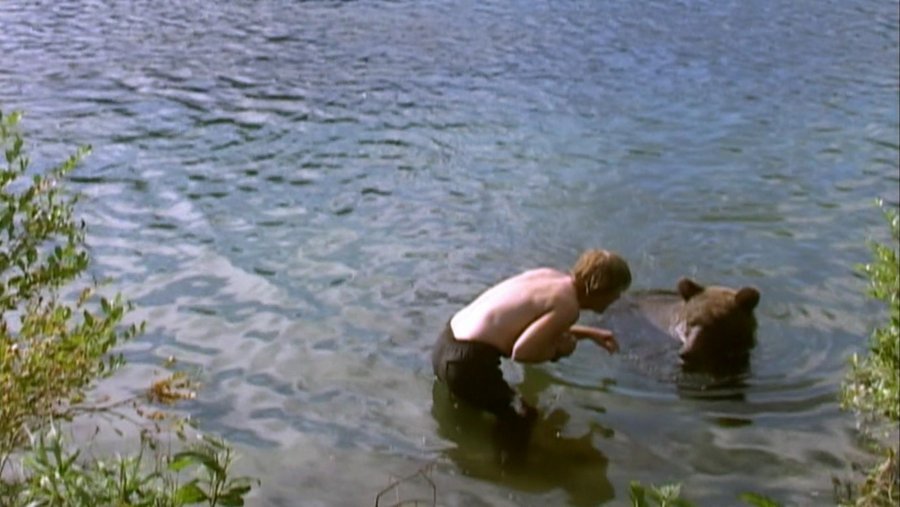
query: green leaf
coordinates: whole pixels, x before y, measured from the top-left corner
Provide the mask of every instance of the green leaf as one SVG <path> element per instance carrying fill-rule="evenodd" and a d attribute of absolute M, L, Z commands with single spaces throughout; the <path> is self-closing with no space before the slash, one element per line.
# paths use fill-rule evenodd
<path fill-rule="evenodd" d="M 178 472 L 192 465 L 197 465 L 201 463 L 192 455 L 183 453 L 179 453 L 178 455 L 174 456 L 172 460 L 168 466 L 168 469 L 172 471 Z"/>
<path fill-rule="evenodd" d="M 766 497 L 756 493 L 748 492 L 740 494 L 739 498 L 745 503 L 757 507 L 781 507 L 780 504 Z"/>
<path fill-rule="evenodd" d="M 630 493 L 630 497 L 632 502 L 632 507 L 649 507 L 646 498 L 646 488 L 636 481 L 632 481 L 629 486 Z"/>
<path fill-rule="evenodd" d="M 226 494 L 218 497 L 218 503 L 224 506 L 229 507 L 242 507 L 244 504 L 243 494 Z"/>
<path fill-rule="evenodd" d="M 209 500 L 209 498 L 203 490 L 197 486 L 197 481 L 195 480 L 179 487 L 175 494 L 175 499 L 176 503 L 187 504 L 194 504 Z"/>
<path fill-rule="evenodd" d="M 224 475 L 225 471 L 216 460 L 215 457 L 203 452 L 195 451 L 183 451 L 176 454 L 174 457 L 173 463 L 179 463 L 185 460 L 191 460 L 191 464 L 200 464 L 209 470 L 213 471 L 220 476 Z"/>

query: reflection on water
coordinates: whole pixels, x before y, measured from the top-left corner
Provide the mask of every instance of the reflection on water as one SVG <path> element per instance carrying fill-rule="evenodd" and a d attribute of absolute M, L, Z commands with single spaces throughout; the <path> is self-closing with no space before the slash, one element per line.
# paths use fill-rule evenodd
<path fill-rule="evenodd" d="M 500 485 L 511 490 L 536 494 L 551 492 L 562 492 L 566 504 L 576 506 L 591 506 L 599 504 L 614 497 L 614 488 L 606 476 L 608 460 L 597 447 L 602 438 L 590 431 L 578 436 L 564 436 L 569 415 L 561 408 L 540 416 L 525 447 L 511 459 L 504 459 L 499 455 L 495 422 L 491 416 L 460 403 L 454 402 L 443 384 L 434 382 L 432 414 L 437 424 L 437 433 L 452 445 L 442 453 L 465 475 Z"/>
<path fill-rule="evenodd" d="M 882 310 L 862 299 L 864 284 L 851 269 L 868 258 L 864 240 L 887 235 L 871 199 L 899 203 L 898 4 L 874 0 L 631 2 L 537 1 L 201 2 L 162 0 L 8 0 L 0 3 L 0 108 L 21 109 L 35 167 L 59 161 L 78 144 L 92 144 L 93 152 L 75 177 L 98 275 L 132 298 L 149 332 L 125 350 L 138 372 L 171 355 L 203 371 L 205 387 L 189 410 L 202 426 L 239 444 L 247 473 L 265 478 L 253 501 L 260 505 L 368 505 L 389 480 L 431 463 L 440 500 L 452 505 L 622 504 L 630 481 L 679 482 L 702 505 L 730 505 L 739 491 L 755 490 L 796 505 L 816 505 L 830 493 L 830 474 L 846 474 L 846 457 L 858 455 L 852 420 L 833 401 L 850 352 L 857 351 Z M 521 476 L 508 475 L 488 457 L 477 419 L 472 433 L 455 435 L 432 398 L 428 349 L 448 316 L 492 283 L 521 269 L 542 265 L 566 269 L 582 249 L 599 245 L 617 250 L 630 260 L 637 290 L 670 287 L 682 276 L 760 287 L 758 343 L 741 386 L 699 392 L 680 386 L 664 351 L 641 351 L 646 367 L 586 346 L 561 363 L 507 371 L 546 413 L 533 455 L 557 466 L 527 462 Z M 140 375 L 130 374 L 116 388 L 132 390 Z"/>

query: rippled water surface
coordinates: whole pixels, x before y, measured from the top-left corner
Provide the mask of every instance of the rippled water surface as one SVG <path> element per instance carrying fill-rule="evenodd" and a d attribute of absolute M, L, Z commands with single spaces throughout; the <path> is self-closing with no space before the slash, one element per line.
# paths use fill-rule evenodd
<path fill-rule="evenodd" d="M 133 368 L 119 379 L 124 389 L 140 389 L 146 372 L 170 354 L 201 370 L 206 387 L 187 409 L 207 429 L 221 433 L 240 447 L 242 470 L 262 478 L 253 505 L 369 505 L 389 482 L 428 465 L 441 505 L 621 505 L 628 501 L 628 481 L 683 482 L 687 496 L 703 505 L 731 505 L 743 490 L 754 490 L 798 506 L 831 503 L 831 476 L 849 474 L 848 460 L 860 457 L 851 419 L 834 403 L 848 354 L 859 350 L 879 315 L 852 266 L 869 258 L 864 241 L 888 234 L 873 199 L 898 200 L 898 4 L 885 1 L 501 1 L 106 1 L 0 2 L 0 107 L 21 110 L 35 165 L 47 165 L 83 143 L 95 151 L 75 175 L 97 271 L 135 301 L 149 332 L 126 349 Z M 582 249 L 596 246 L 617 249 L 631 261 L 636 288 L 670 288 L 683 274 L 721 284 L 758 286 L 761 292 L 759 341 L 745 385 L 717 393 L 692 392 L 632 367 L 626 350 L 614 358 L 587 347 L 552 367 L 504 365 L 505 371 L 544 411 L 529 460 L 520 470 L 501 469 L 493 460 L 486 420 L 448 406 L 441 386 L 434 386 L 427 356 L 431 342 L 453 311 L 497 279 L 537 264 L 566 269 Z M 431 488 L 420 476 L 393 497 L 431 497 Z"/>

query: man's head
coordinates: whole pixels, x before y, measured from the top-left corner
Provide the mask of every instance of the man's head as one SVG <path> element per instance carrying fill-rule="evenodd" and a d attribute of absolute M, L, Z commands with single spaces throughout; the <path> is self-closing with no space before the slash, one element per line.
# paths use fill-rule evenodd
<path fill-rule="evenodd" d="M 622 257 L 613 252 L 600 249 L 591 249 L 583 253 L 576 262 L 571 271 L 581 307 L 601 312 L 618 298 L 620 294 L 630 286 L 632 278 L 628 264 Z"/>

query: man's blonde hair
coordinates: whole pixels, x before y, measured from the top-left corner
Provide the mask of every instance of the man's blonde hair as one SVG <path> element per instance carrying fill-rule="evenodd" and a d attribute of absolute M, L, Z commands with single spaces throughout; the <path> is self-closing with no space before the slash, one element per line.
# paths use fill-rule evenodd
<path fill-rule="evenodd" d="M 626 261 L 616 253 L 601 249 L 592 249 L 584 252 L 576 262 L 571 271 L 578 291 L 583 296 L 588 296 L 598 292 L 624 291 L 630 286 L 632 278 L 630 270 Z"/>

